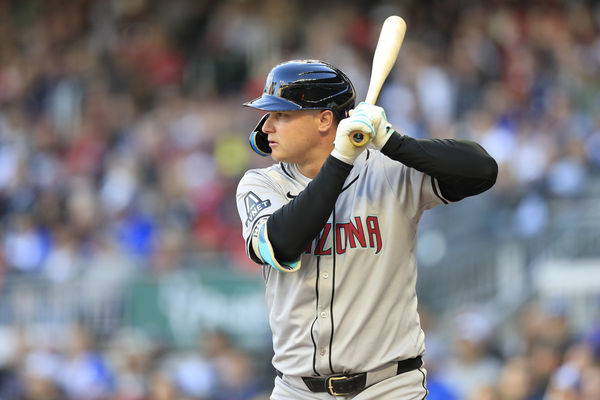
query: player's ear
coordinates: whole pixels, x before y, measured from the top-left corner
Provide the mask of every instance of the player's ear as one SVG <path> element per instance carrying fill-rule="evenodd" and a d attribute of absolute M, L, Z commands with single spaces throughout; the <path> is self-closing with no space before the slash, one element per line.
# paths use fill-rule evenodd
<path fill-rule="evenodd" d="M 334 125 L 335 121 L 334 115 L 332 111 L 330 110 L 320 110 L 319 115 L 319 131 L 324 133 L 329 131 L 332 126 Z"/>

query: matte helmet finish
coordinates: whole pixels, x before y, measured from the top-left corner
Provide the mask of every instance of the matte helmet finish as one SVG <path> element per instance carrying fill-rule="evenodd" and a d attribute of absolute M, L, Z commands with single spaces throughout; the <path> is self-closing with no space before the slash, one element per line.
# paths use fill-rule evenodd
<path fill-rule="evenodd" d="M 261 96 L 243 105 L 265 111 L 286 111 L 316 109 L 325 109 L 332 110 L 338 119 L 346 117 L 348 111 L 354 107 L 355 93 L 354 87 L 348 77 L 341 71 L 335 67 L 325 62 L 316 60 L 293 60 L 276 65 L 269 73 Z M 249 137 L 251 146 L 259 155 L 268 155 L 271 151 L 261 127 L 266 119 L 264 116 Z"/>

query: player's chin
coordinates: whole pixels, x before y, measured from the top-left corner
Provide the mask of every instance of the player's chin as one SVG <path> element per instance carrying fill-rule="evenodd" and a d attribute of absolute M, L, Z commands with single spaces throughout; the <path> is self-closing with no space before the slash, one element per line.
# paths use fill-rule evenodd
<path fill-rule="evenodd" d="M 272 148 L 271 157 L 274 160 L 278 162 L 289 162 L 289 155 L 288 157 L 285 153 L 280 150 L 276 148 Z"/>

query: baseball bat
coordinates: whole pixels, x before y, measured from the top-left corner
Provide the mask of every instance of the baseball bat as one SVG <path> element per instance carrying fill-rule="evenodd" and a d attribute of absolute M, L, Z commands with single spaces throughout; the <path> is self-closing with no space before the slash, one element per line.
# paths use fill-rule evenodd
<path fill-rule="evenodd" d="M 365 102 L 371 104 L 375 104 L 381 89 L 390 71 L 394 65 L 401 46 L 403 42 L 406 30 L 406 23 L 400 16 L 389 16 L 383 23 L 373 58 L 371 76 Z M 369 135 L 364 135 L 360 132 L 352 133 L 351 142 L 358 147 L 365 145 L 369 139 Z"/>

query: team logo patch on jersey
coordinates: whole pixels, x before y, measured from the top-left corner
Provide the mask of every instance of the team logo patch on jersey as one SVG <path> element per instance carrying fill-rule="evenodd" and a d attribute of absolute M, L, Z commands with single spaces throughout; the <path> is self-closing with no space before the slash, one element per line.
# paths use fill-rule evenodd
<path fill-rule="evenodd" d="M 248 217 L 244 224 L 247 226 L 252 222 L 261 211 L 271 206 L 271 203 L 269 199 L 265 200 L 260 199 L 257 195 L 251 191 L 245 196 L 244 200 L 246 213 Z"/>

